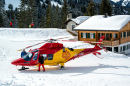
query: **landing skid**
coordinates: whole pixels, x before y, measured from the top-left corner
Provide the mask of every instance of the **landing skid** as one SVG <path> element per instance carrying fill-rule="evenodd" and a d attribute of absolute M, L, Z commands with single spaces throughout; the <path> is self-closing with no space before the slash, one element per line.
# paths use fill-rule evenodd
<path fill-rule="evenodd" d="M 17 70 L 23 70 L 30 69 L 23 66 L 21 67 L 23 68 Z"/>
<path fill-rule="evenodd" d="M 65 70 L 67 69 L 63 66 L 61 66 L 61 67 L 56 70 Z"/>

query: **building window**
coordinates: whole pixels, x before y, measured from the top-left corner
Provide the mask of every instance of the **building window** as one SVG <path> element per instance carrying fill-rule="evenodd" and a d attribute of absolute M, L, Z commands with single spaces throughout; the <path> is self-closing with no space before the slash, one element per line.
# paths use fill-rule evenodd
<path fill-rule="evenodd" d="M 129 36 L 129 32 L 127 32 L 127 38 Z"/>
<path fill-rule="evenodd" d="M 90 38 L 93 39 L 94 37 L 93 38 L 93 33 L 90 33 Z"/>
<path fill-rule="evenodd" d="M 76 25 L 72 25 L 72 30 L 74 30 L 75 26 Z"/>
<path fill-rule="evenodd" d="M 126 49 L 126 46 L 123 46 L 123 51 L 127 50 Z"/>
<path fill-rule="evenodd" d="M 123 38 L 123 31 L 121 34 L 121 38 Z"/>
<path fill-rule="evenodd" d="M 120 52 L 122 52 L 122 47 L 120 47 Z"/>
<path fill-rule="evenodd" d="M 115 32 L 114 34 L 114 38 L 118 38 L 118 36 Z"/>
<path fill-rule="evenodd" d="M 130 48 L 130 43 L 129 45 L 129 50 Z"/>
<path fill-rule="evenodd" d="M 123 32 L 123 37 L 126 37 L 126 32 Z"/>
<path fill-rule="evenodd" d="M 114 47 L 114 52 L 118 52 L 118 47 Z"/>
<path fill-rule="evenodd" d="M 130 35 L 130 30 L 129 32 L 129 37 Z"/>
<path fill-rule="evenodd" d="M 112 40 L 112 33 L 110 33 L 110 37 Z"/>
<path fill-rule="evenodd" d="M 86 38 L 86 33 L 83 33 L 83 38 Z"/>
<path fill-rule="evenodd" d="M 101 34 L 101 33 L 98 33 L 98 37 L 100 40 Z"/>
<path fill-rule="evenodd" d="M 68 19 L 70 17 L 68 14 Z"/>
<path fill-rule="evenodd" d="M 107 47 L 106 50 L 111 51 L 112 51 L 112 48 L 111 47 Z"/>
<path fill-rule="evenodd" d="M 127 45 L 127 51 L 129 49 L 129 45 Z"/>
<path fill-rule="evenodd" d="M 90 33 L 90 38 L 93 39 L 95 38 L 95 33 Z"/>

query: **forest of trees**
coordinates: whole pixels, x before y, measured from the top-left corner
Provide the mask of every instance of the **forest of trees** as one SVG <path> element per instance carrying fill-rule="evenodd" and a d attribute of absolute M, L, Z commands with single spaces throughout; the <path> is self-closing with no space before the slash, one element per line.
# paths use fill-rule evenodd
<path fill-rule="evenodd" d="M 89 16 L 98 15 L 102 14 L 103 15 L 106 13 L 111 16 L 112 14 L 112 8 L 109 2 L 109 0 L 102 0 L 101 4 L 97 4 L 95 3 L 91 0 L 63 0 L 63 3 L 62 0 L 52 0 L 54 1 L 58 3 L 58 4 L 62 6 L 63 7 L 56 6 L 51 4 L 51 0 L 45 0 L 45 3 L 44 0 L 20 0 L 20 6 L 14 9 L 12 4 L 10 4 L 8 5 L 8 9 L 5 10 L 5 0 L 1 0 L 0 3 L 0 27 L 10 27 L 9 23 L 12 22 L 14 28 L 28 28 L 31 23 L 33 22 L 34 24 L 34 28 L 61 28 L 65 29 L 65 24 L 64 24 L 66 21 L 66 17 L 67 13 L 71 11 L 73 15 L 73 18 L 80 16 Z"/>

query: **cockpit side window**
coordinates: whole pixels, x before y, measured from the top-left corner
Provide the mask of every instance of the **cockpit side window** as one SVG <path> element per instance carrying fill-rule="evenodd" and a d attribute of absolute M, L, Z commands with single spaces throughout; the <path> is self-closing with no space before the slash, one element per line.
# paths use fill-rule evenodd
<path fill-rule="evenodd" d="M 48 54 L 48 60 L 53 60 L 53 54 Z"/>
<path fill-rule="evenodd" d="M 33 54 L 31 53 L 27 53 L 24 57 L 23 55 L 23 59 L 26 61 L 30 61 L 32 58 Z"/>
<path fill-rule="evenodd" d="M 36 52 L 33 58 L 33 60 L 37 60 L 38 56 L 38 52 L 37 54 Z"/>
<path fill-rule="evenodd" d="M 47 58 L 47 54 L 42 54 L 44 58 L 45 61 Z"/>

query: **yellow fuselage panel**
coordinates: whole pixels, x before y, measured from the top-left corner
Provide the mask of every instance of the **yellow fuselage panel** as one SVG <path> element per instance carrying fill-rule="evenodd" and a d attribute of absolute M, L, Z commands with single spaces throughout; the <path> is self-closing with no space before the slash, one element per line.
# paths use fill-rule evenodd
<path fill-rule="evenodd" d="M 65 48 L 65 52 L 63 52 L 63 49 L 60 50 L 54 54 L 53 55 L 53 59 L 52 60 L 48 60 L 48 59 L 44 61 L 44 65 L 58 65 L 60 63 L 65 63 L 66 62 L 73 57 L 84 50 L 85 49 L 75 49 L 72 51 L 71 51 L 67 48 Z"/>

